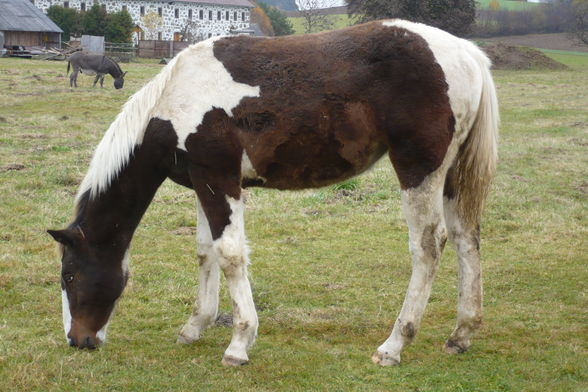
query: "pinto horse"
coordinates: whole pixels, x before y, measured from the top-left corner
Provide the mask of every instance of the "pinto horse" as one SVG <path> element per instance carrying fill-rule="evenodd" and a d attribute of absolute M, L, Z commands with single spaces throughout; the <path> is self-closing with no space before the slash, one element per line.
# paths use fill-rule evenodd
<path fill-rule="evenodd" d="M 243 218 L 244 206 L 242 189 L 254 186 L 281 189 L 297 189 L 326 186 L 362 173 L 387 152 L 399 179 L 402 206 L 408 226 L 413 269 L 405 300 L 390 336 L 371 357 L 379 365 L 398 365 L 402 348 L 415 339 L 447 237 L 456 245 L 459 267 L 457 325 L 444 346 L 449 354 L 467 351 L 471 337 L 482 321 L 482 286 L 480 278 L 479 229 L 480 213 L 496 166 L 498 106 L 488 58 L 473 44 L 438 29 L 401 20 L 378 21 L 330 32 L 284 38 L 218 37 L 194 44 L 177 55 L 156 77 L 128 100 L 97 148 L 77 196 L 74 221 L 64 230 L 48 231 L 62 246 L 61 278 L 64 326 L 69 345 L 91 349 L 105 340 L 109 319 L 128 280 L 129 246 L 135 230 L 161 183 L 167 178 L 194 190 L 197 196 L 197 254 L 200 267 L 199 289 L 194 311 L 179 333 L 178 343 L 194 343 L 217 318 L 220 270 L 224 273 L 233 305 L 233 334 L 222 360 L 225 365 L 240 365 L 248 362 L 248 350 L 257 336 L 258 321 L 247 272 L 248 256 Z"/>

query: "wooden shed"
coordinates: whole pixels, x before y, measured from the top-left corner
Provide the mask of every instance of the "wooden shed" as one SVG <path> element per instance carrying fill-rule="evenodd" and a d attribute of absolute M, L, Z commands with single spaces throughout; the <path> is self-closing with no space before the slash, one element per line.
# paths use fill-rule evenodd
<path fill-rule="evenodd" d="M 4 36 L 4 45 L 10 47 L 10 46 L 39 47 L 60 47 L 62 30 L 39 9 L 28 0 L 0 0 L 0 31 Z"/>

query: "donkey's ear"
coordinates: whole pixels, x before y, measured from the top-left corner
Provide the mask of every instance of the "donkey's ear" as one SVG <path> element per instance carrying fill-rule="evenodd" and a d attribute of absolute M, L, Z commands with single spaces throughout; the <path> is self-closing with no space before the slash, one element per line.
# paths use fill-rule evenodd
<path fill-rule="evenodd" d="M 74 230 L 68 229 L 62 230 L 47 230 L 48 234 L 49 234 L 58 242 L 62 244 L 67 246 L 74 247 L 79 240 L 80 240 L 80 236 L 78 232 Z"/>
<path fill-rule="evenodd" d="M 127 73 L 129 71 L 125 71 L 124 73 L 123 71 L 122 77 L 124 77 Z"/>

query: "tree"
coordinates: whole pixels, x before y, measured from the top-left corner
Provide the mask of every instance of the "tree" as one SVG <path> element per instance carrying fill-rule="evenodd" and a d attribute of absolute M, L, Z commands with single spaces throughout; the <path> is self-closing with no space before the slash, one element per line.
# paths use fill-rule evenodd
<path fill-rule="evenodd" d="M 146 34 L 146 39 L 157 39 L 157 34 L 163 26 L 163 21 L 162 17 L 158 15 L 158 13 L 152 11 L 148 13 L 141 18 L 142 24 Z"/>
<path fill-rule="evenodd" d="M 90 10 L 86 12 L 83 18 L 82 24 L 83 26 L 84 34 L 93 35 L 103 35 L 106 28 L 106 24 L 108 20 L 108 14 L 106 14 L 106 10 L 98 5 L 99 4 L 94 4 Z"/>
<path fill-rule="evenodd" d="M 257 3 L 263 10 L 266 14 L 270 20 L 272 26 L 276 36 L 290 35 L 295 33 L 292 24 L 287 18 L 285 14 L 275 7 L 266 4 L 262 2 Z"/>
<path fill-rule="evenodd" d="M 571 26 L 571 32 L 576 39 L 583 44 L 588 45 L 588 0 L 573 0 L 571 3 L 571 11 L 573 20 Z"/>
<path fill-rule="evenodd" d="M 275 34 L 272 24 L 269 18 L 263 9 L 259 5 L 250 11 L 250 19 L 251 23 L 256 23 L 259 27 L 263 34 L 267 36 L 274 36 Z"/>
<path fill-rule="evenodd" d="M 307 33 L 317 32 L 332 29 L 333 27 L 333 22 L 329 16 L 321 11 L 319 6 L 323 4 L 318 0 L 299 0 L 298 3 L 300 8 L 300 12 L 303 22 L 304 32 Z"/>
<path fill-rule="evenodd" d="M 127 43 L 131 42 L 134 25 L 132 18 L 126 10 L 123 10 L 109 15 L 107 24 L 105 28 L 105 40 L 109 42 L 122 43 Z"/>
<path fill-rule="evenodd" d="M 81 21 L 81 14 L 74 9 L 69 8 L 65 8 L 57 5 L 53 5 L 47 9 L 47 16 L 64 31 L 63 38 L 65 40 L 69 40 L 71 35 L 75 35 L 80 34 L 82 30 Z"/>
<path fill-rule="evenodd" d="M 464 35 L 468 33 L 475 20 L 476 12 L 476 0 L 347 0 L 349 12 L 352 15 L 358 16 L 360 21 L 366 21 L 385 18 L 400 18 L 431 25 L 442 29 L 457 35 Z"/>

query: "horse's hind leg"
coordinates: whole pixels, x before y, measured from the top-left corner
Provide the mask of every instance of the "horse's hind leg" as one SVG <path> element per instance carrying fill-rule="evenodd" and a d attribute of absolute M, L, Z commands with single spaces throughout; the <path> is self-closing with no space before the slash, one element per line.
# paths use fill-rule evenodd
<path fill-rule="evenodd" d="M 444 198 L 445 217 L 448 229 L 449 238 L 455 245 L 459 264 L 457 322 L 455 329 L 445 344 L 445 351 L 449 353 L 463 353 L 470 347 L 470 338 L 480 326 L 482 321 L 482 289 L 480 255 L 479 249 L 480 237 L 479 224 L 468 224 L 461 216 L 455 199 Z"/>
<path fill-rule="evenodd" d="M 402 309 L 396 321 L 390 336 L 377 350 L 372 359 L 375 363 L 385 366 L 399 364 L 402 348 L 413 340 L 417 332 L 429 298 L 434 277 L 438 268 L 438 264 L 447 238 L 443 214 L 443 187 L 445 171 L 442 167 L 428 175 L 419 186 L 403 190 L 401 197 L 403 210 L 409 229 L 409 246 L 412 257 L 412 273 Z"/>
<path fill-rule="evenodd" d="M 220 270 L 217 257 L 213 251 L 213 242 L 207 218 L 198 202 L 197 215 L 197 255 L 199 262 L 199 284 L 198 295 L 194 307 L 192 315 L 182 329 L 179 335 L 177 342 L 186 344 L 198 340 L 205 329 L 215 322 L 218 313 L 219 293 L 219 284 Z"/>

